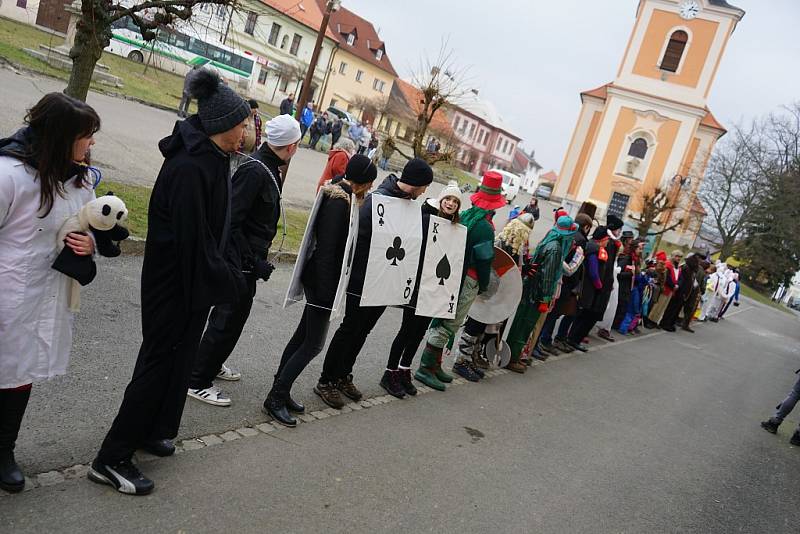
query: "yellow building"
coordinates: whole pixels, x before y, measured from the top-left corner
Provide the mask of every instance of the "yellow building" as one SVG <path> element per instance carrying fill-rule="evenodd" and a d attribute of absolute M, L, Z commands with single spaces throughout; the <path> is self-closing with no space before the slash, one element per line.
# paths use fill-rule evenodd
<path fill-rule="evenodd" d="M 349 112 L 367 122 L 374 123 L 375 118 L 374 113 L 384 108 L 394 81 L 397 75 L 386 52 L 385 44 L 380 38 L 371 23 L 346 8 L 342 7 L 331 15 L 328 28 L 338 41 L 333 53 L 330 70 L 320 98 L 322 109 L 332 106 Z M 371 105 L 365 106 L 368 101 Z"/>
<path fill-rule="evenodd" d="M 599 88 L 581 93 L 582 108 L 552 196 L 573 208 L 588 199 L 597 205 L 600 220 L 608 212 L 622 216 L 640 211 L 639 192 L 661 187 L 677 198 L 679 207 L 670 218 L 673 222 L 682 219 L 686 222 L 674 232 L 665 236 L 670 241 L 688 245 L 693 242 L 699 222 L 694 220 L 703 213 L 696 196 L 710 154 L 716 142 L 726 132 L 707 108 L 706 102 L 728 40 L 745 12 L 721 0 L 640 0 L 635 23 L 615 80 Z"/>

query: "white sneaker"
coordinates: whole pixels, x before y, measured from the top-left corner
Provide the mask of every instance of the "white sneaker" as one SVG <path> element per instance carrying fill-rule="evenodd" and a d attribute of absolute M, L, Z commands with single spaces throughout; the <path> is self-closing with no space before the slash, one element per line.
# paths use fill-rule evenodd
<path fill-rule="evenodd" d="M 228 381 L 237 381 L 241 379 L 241 373 L 238 371 L 232 369 L 223 364 L 219 372 L 215 378 Z"/>
<path fill-rule="evenodd" d="M 216 386 L 212 386 L 204 389 L 189 389 L 187 393 L 188 396 L 211 405 L 218 406 L 224 406 L 226 407 L 231 405 L 231 399 L 224 394 Z"/>

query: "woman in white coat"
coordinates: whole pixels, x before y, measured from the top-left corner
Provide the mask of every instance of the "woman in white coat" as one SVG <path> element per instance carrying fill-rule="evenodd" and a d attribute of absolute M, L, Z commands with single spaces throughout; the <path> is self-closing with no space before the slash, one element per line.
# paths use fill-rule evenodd
<path fill-rule="evenodd" d="M 57 234 L 63 222 L 94 197 L 92 184 L 88 182 L 86 166 L 94 135 L 100 127 L 100 118 L 89 105 L 59 93 L 46 94 L 25 116 L 26 126 L 7 139 L 0 139 L 0 296 L 0 440 L 0 488 L 14 493 L 24 489 L 24 476 L 15 461 L 14 448 L 33 383 L 66 373 L 72 341 L 72 313 L 68 310 L 69 278 L 51 267 L 57 255 Z M 64 241 L 77 255 L 91 255 L 95 251 L 91 236 L 71 232 Z"/>

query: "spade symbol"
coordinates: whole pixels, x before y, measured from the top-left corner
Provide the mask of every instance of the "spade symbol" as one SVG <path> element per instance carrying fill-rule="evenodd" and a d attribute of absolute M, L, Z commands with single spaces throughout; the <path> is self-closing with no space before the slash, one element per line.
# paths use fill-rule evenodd
<path fill-rule="evenodd" d="M 444 281 L 448 279 L 451 275 L 451 266 L 448 259 L 446 255 L 444 255 L 437 265 L 435 271 L 436 277 L 440 279 L 439 285 L 444 285 Z"/>
<path fill-rule="evenodd" d="M 393 244 L 387 249 L 386 254 L 386 259 L 390 261 L 392 266 L 398 266 L 397 261 L 402 261 L 405 256 L 405 251 L 402 247 L 402 241 L 400 237 L 396 236 L 393 241 Z"/>

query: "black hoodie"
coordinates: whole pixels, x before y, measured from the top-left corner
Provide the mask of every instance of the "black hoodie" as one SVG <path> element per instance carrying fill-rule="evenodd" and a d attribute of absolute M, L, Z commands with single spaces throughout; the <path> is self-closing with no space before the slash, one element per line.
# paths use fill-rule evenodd
<path fill-rule="evenodd" d="M 217 304 L 235 301 L 240 293 L 246 291 L 242 274 L 225 260 L 225 244 L 229 223 L 229 156 L 214 145 L 205 132 L 197 116 L 177 122 L 172 134 L 159 142 L 159 148 L 165 159 L 154 186 L 149 204 L 148 229 L 141 284 L 144 344 L 181 336 L 180 322 L 190 313 L 202 312 Z"/>

